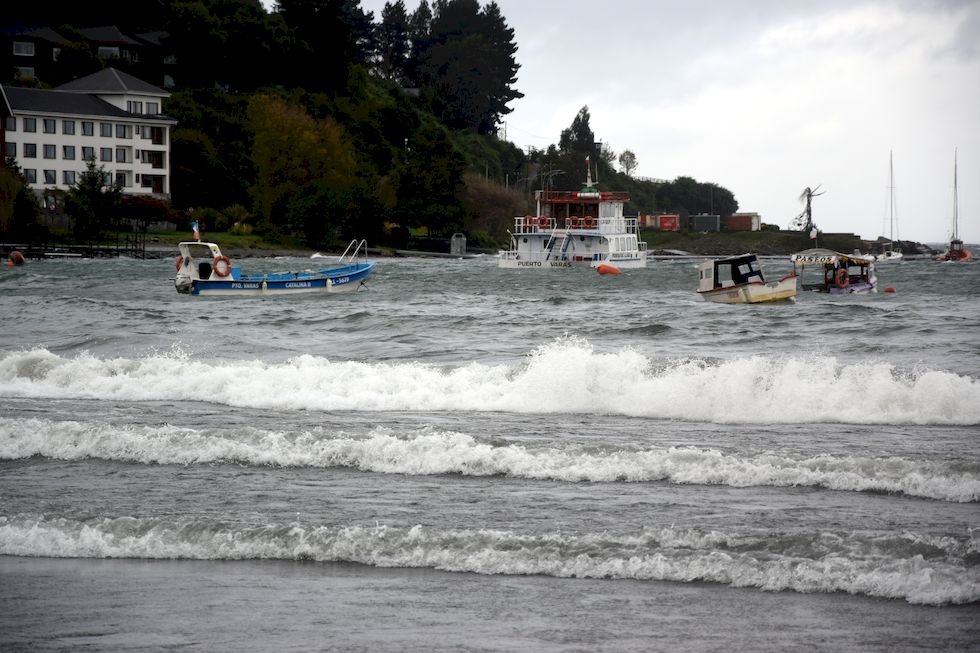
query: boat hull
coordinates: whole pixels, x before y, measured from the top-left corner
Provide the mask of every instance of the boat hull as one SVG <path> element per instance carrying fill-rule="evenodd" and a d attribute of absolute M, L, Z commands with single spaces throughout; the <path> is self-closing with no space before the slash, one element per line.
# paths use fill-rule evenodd
<path fill-rule="evenodd" d="M 698 292 L 706 301 L 729 304 L 751 304 L 790 300 L 796 297 L 797 291 L 796 276 L 789 276 L 777 282 L 757 282 L 741 284 L 722 288 Z"/>
<path fill-rule="evenodd" d="M 646 254 L 632 258 L 608 258 L 600 260 L 594 260 L 589 258 L 560 260 L 552 259 L 532 259 L 515 257 L 509 252 L 502 252 L 498 261 L 498 268 L 507 269 L 551 269 L 594 268 L 604 264 L 614 266 L 620 269 L 639 269 L 646 268 Z"/>
<path fill-rule="evenodd" d="M 178 291 L 199 296 L 257 296 L 352 292 L 359 290 L 374 268 L 373 261 L 314 273 L 258 275 L 250 275 L 237 278 L 198 280 L 191 280 L 190 285 L 183 288 L 178 285 Z"/>

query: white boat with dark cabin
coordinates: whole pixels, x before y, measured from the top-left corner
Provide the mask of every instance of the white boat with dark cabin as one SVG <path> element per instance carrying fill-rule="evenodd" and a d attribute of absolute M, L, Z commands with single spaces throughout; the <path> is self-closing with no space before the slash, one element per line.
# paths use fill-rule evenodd
<path fill-rule="evenodd" d="M 588 267 L 603 270 L 645 268 L 647 259 L 647 244 L 638 239 L 637 219 L 624 216 L 624 206 L 629 200 L 628 193 L 622 192 L 600 191 L 593 180 L 590 167 L 585 185 L 578 191 L 539 190 L 535 192 L 536 214 L 516 217 L 511 238 L 511 248 L 499 252 L 498 267 L 514 269 L 568 269 L 576 267 Z"/>
<path fill-rule="evenodd" d="M 766 281 L 756 254 L 748 253 L 741 255 L 705 261 L 699 267 L 699 286 L 697 292 L 705 301 L 733 304 L 750 304 L 794 299 L 797 293 L 797 281 L 795 271 L 776 281 Z"/>
<path fill-rule="evenodd" d="M 375 267 L 375 262 L 359 260 L 361 253 L 366 251 L 366 241 L 353 240 L 335 266 L 323 269 L 286 272 L 245 274 L 224 255 L 216 243 L 191 241 L 178 243 L 180 253 L 176 262 L 177 273 L 174 280 L 176 290 L 181 294 L 220 296 L 265 296 L 324 292 L 329 293 L 358 291 Z"/>

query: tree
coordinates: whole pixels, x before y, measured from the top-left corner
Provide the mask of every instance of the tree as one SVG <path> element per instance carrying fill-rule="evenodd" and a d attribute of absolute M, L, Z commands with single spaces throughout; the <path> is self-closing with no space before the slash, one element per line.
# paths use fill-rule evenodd
<path fill-rule="evenodd" d="M 421 78 L 435 114 L 450 128 L 475 130 L 482 134 L 494 133 L 503 115 L 512 111 L 505 105 L 524 95 L 513 88 L 519 66 L 515 58 L 517 49 L 513 29 L 508 27 L 495 3 L 491 3 L 481 10 L 478 0 L 439 0 L 431 24 L 428 47 L 422 54 Z"/>
<path fill-rule="evenodd" d="M 356 165 L 355 155 L 342 127 L 332 118 L 315 119 L 304 110 L 277 97 L 266 95 L 255 95 L 249 103 L 249 117 L 255 133 L 252 154 L 257 173 L 256 183 L 252 189 L 260 214 L 273 228 L 286 232 L 302 232 L 308 228 L 304 217 L 288 206 L 292 197 L 305 188 L 306 206 L 317 206 L 323 202 L 323 187 L 334 193 L 346 191 L 354 185 Z M 332 217 L 326 214 L 319 219 L 329 221 Z M 319 186 L 309 187 L 315 181 Z"/>
<path fill-rule="evenodd" d="M 12 159 L 8 159 L 4 167 L 0 167 L 0 237 L 9 241 L 32 241 L 43 234 L 44 229 L 39 223 L 41 208 L 35 193 L 28 185 L 21 172 Z"/>
<path fill-rule="evenodd" d="M 409 35 L 409 21 L 403 0 L 397 0 L 394 4 L 387 1 L 382 11 L 381 22 L 377 29 L 377 54 L 374 66 L 375 73 L 381 78 L 401 84 L 405 82 L 407 75 L 407 64 L 410 50 Z"/>
<path fill-rule="evenodd" d="M 636 155 L 632 151 L 627 149 L 620 154 L 618 161 L 624 173 L 627 177 L 631 177 L 633 171 L 638 167 Z"/>
<path fill-rule="evenodd" d="M 76 239 L 85 242 L 97 240 L 105 229 L 113 227 L 118 216 L 122 197 L 122 187 L 120 183 L 113 183 L 102 165 L 96 166 L 94 159 L 87 159 L 86 170 L 79 174 L 75 185 L 68 191 L 65 201 L 65 209 L 74 221 L 74 231 Z"/>
<path fill-rule="evenodd" d="M 570 127 L 562 131 L 559 140 L 559 149 L 565 153 L 594 157 L 597 153 L 595 145 L 595 136 L 590 126 L 590 114 L 588 106 L 583 106 L 575 116 Z"/>

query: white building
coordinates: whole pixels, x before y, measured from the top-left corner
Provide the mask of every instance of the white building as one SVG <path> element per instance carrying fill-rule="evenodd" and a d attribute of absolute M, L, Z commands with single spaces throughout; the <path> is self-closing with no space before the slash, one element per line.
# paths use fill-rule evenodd
<path fill-rule="evenodd" d="M 162 113 L 162 103 L 170 93 L 116 69 L 108 68 L 91 75 L 72 81 L 53 90 L 0 86 L 0 112 L 3 116 L 0 138 L 5 159 L 12 158 L 21 169 L 31 187 L 43 197 L 50 190 L 68 191 L 85 170 L 87 160 L 92 159 L 105 170 L 108 183 L 119 182 L 125 194 L 169 198 L 171 190 L 170 131 L 177 122 Z"/>

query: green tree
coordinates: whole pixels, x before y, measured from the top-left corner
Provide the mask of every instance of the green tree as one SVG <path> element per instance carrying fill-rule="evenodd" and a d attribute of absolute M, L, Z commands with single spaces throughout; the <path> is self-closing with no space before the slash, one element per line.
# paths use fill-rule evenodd
<path fill-rule="evenodd" d="M 74 232 L 76 239 L 82 242 L 90 242 L 100 239 L 104 230 L 115 227 L 121 206 L 122 188 L 119 183 L 113 183 L 102 165 L 96 166 L 94 159 L 87 159 L 86 170 L 79 174 L 75 185 L 68 191 L 65 201 L 65 209 L 74 221 Z"/>
<path fill-rule="evenodd" d="M 448 235 L 462 228 L 465 213 L 462 203 L 463 175 L 465 168 L 465 161 L 460 153 L 456 150 L 443 127 L 429 120 L 411 137 L 405 163 L 396 172 L 397 203 L 393 211 L 393 219 L 404 227 L 427 226 L 432 234 Z"/>
<path fill-rule="evenodd" d="M 345 134 L 344 129 L 332 118 L 314 119 L 303 109 L 274 96 L 256 95 L 249 102 L 249 116 L 255 135 L 252 154 L 257 173 L 256 184 L 251 188 L 260 214 L 274 228 L 283 232 L 300 233 L 310 227 L 289 204 L 292 197 L 305 188 L 306 206 L 324 201 L 323 188 L 335 193 L 343 192 L 354 186 L 356 167 L 355 153 Z M 331 216 L 322 216 L 322 220 L 329 220 Z"/>
<path fill-rule="evenodd" d="M 621 167 L 624 173 L 627 177 L 631 177 L 633 172 L 637 167 L 637 159 L 635 153 L 627 149 L 620 154 L 618 160 Z"/>
<path fill-rule="evenodd" d="M 506 104 L 524 95 L 512 87 L 517 78 L 516 47 L 513 29 L 508 27 L 494 2 L 481 9 L 478 0 L 439 0 L 431 23 L 428 49 L 423 53 L 422 78 L 434 112 L 448 127 L 473 129 L 482 134 L 493 133 L 503 116 L 511 111 Z"/>
<path fill-rule="evenodd" d="M 33 241 L 42 237 L 45 231 L 39 222 L 41 207 L 33 190 L 29 187 L 20 170 L 9 158 L 5 166 L 0 168 L 0 238 L 10 241 Z"/>
<path fill-rule="evenodd" d="M 410 50 L 409 33 L 409 21 L 403 0 L 397 0 L 393 3 L 386 2 L 381 17 L 381 21 L 377 31 L 377 53 L 373 68 L 376 74 L 383 79 L 401 84 L 407 79 L 407 64 Z"/>

